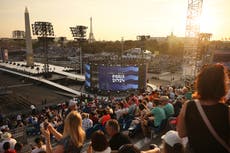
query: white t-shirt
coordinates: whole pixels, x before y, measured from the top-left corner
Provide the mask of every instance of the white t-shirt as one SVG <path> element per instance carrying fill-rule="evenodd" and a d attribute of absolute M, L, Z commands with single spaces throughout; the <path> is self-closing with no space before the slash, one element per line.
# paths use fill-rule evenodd
<path fill-rule="evenodd" d="M 16 140 L 12 138 L 7 138 L 9 139 L 4 139 L 0 144 L 0 152 L 4 152 L 3 146 L 5 142 L 9 142 L 10 144 L 10 149 L 14 149 L 14 147 L 17 142 Z"/>

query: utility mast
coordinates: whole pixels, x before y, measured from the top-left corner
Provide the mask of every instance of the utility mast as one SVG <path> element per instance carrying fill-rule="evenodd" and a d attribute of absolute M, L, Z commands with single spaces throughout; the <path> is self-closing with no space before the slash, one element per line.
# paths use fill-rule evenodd
<path fill-rule="evenodd" d="M 192 80 L 197 74 L 198 68 L 200 63 L 198 57 L 197 59 L 198 51 L 198 39 L 200 31 L 200 16 L 201 16 L 203 0 L 188 0 L 188 4 L 187 17 L 186 23 L 185 40 L 184 45 L 183 64 L 183 75 L 184 81 L 188 80 Z"/>
<path fill-rule="evenodd" d="M 93 36 L 92 23 L 92 17 L 90 17 L 90 30 L 88 42 L 91 43 L 95 41 L 94 34 Z"/>

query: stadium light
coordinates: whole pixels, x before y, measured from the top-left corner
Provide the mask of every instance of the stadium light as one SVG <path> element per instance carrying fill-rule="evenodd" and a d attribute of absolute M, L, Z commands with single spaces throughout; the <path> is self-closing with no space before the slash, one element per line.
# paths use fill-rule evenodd
<path fill-rule="evenodd" d="M 36 23 L 32 24 L 32 27 L 33 35 L 37 35 L 42 37 L 53 36 L 54 36 L 54 34 L 53 25 L 49 22 L 35 22 Z"/>
<path fill-rule="evenodd" d="M 87 41 L 86 40 L 86 31 L 87 27 L 82 25 L 79 25 L 75 27 L 70 27 L 71 32 L 73 37 L 74 37 L 74 40 L 77 40 L 79 42 L 80 50 L 79 60 L 80 62 L 79 61 L 80 65 L 80 73 L 82 76 L 83 68 L 83 60 L 82 55 L 81 42 Z"/>
<path fill-rule="evenodd" d="M 45 77 L 48 77 L 49 70 L 48 57 L 48 50 L 47 37 L 54 36 L 54 34 L 53 25 L 49 22 L 34 22 L 36 23 L 32 24 L 32 29 L 33 35 L 36 35 L 42 38 L 43 40 L 43 49 L 45 53 L 45 60 L 44 65 Z"/>
<path fill-rule="evenodd" d="M 85 41 L 86 39 L 86 31 L 87 27 L 82 25 L 81 25 L 74 27 L 70 27 L 71 32 L 73 37 L 74 37 L 75 40 L 80 41 Z"/>

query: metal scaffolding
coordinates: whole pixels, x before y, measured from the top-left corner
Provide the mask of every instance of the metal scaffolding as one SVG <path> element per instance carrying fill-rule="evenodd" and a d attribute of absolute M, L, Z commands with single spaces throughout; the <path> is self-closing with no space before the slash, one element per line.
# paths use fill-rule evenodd
<path fill-rule="evenodd" d="M 199 65 L 199 59 L 197 59 L 197 55 L 199 51 L 198 48 L 198 41 L 200 29 L 200 19 L 202 8 L 203 0 L 188 0 L 188 4 L 187 17 L 186 24 L 185 39 L 184 44 L 183 63 L 183 77 L 185 81 L 193 79 L 197 74 L 198 69 Z"/>

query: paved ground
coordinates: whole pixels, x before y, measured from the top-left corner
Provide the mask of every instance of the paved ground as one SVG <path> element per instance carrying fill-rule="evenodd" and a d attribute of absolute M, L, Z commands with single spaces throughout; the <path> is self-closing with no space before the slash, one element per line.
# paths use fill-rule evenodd
<path fill-rule="evenodd" d="M 157 86 L 164 85 L 162 86 L 167 85 L 179 85 L 183 84 L 183 81 L 181 79 L 182 75 L 182 71 L 179 71 L 177 72 L 173 74 L 172 74 L 169 72 L 165 72 L 161 74 L 157 74 L 149 73 L 147 75 L 147 79 L 150 81 L 148 82 Z M 158 78 L 160 79 L 155 79 Z"/>

